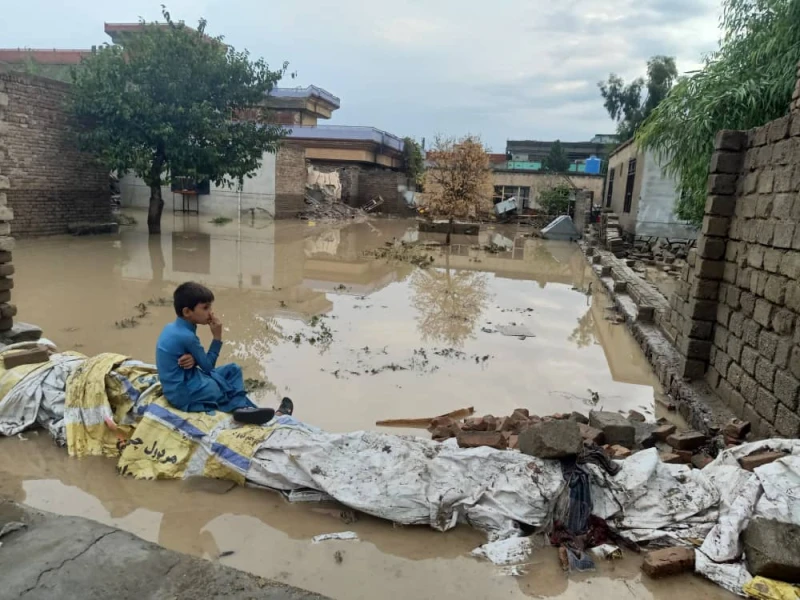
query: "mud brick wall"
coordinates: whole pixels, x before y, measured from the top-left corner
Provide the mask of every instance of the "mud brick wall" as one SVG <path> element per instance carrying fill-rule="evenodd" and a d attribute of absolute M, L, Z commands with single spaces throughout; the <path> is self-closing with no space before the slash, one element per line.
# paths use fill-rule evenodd
<path fill-rule="evenodd" d="M 307 176 L 307 170 L 305 152 L 303 147 L 285 142 L 279 149 L 276 156 L 275 203 L 275 218 L 292 218 L 306 207 L 304 202 Z"/>
<path fill-rule="evenodd" d="M 750 421 L 759 436 L 800 437 L 800 211 L 800 68 L 791 113 L 763 127 L 747 131 L 725 131 L 718 133 L 709 172 L 708 195 L 701 237 L 673 300 L 672 326 L 678 330 L 677 345 L 684 359 L 683 376 L 694 379 L 704 376 L 707 382 L 739 417 Z"/>
<path fill-rule="evenodd" d="M 2 202 L 13 209 L 15 217 L 11 224 L 11 232 L 16 236 L 45 235 L 66 233 L 68 222 L 108 222 L 111 218 L 111 211 L 108 172 L 88 155 L 78 152 L 70 135 L 65 107 L 68 97 L 70 85 L 52 80 L 23 74 L 0 74 L 0 189 L 5 195 Z"/>

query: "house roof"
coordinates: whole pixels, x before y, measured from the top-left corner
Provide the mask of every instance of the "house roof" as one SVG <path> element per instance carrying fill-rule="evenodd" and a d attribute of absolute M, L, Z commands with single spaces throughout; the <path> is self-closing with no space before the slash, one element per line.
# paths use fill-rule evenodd
<path fill-rule="evenodd" d="M 0 62 L 14 64 L 24 63 L 30 60 L 39 64 L 60 65 L 78 65 L 83 57 L 91 55 L 92 50 L 68 49 L 41 49 L 19 48 L 17 49 L 0 49 Z"/>

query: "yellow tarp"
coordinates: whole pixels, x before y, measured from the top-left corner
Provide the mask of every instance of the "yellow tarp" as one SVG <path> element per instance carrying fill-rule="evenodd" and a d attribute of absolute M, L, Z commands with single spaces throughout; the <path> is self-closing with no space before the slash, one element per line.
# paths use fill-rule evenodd
<path fill-rule="evenodd" d="M 787 583 L 758 576 L 743 586 L 743 590 L 749 597 L 761 600 L 796 600 L 800 599 L 800 587 Z"/>

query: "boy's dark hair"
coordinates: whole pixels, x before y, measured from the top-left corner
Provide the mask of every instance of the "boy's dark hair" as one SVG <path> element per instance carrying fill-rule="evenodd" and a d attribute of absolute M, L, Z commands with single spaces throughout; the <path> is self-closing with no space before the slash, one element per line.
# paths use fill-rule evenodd
<path fill-rule="evenodd" d="M 184 316 L 182 312 L 184 308 L 188 308 L 193 311 L 198 304 L 213 302 L 215 298 L 213 292 L 203 285 L 193 282 L 186 282 L 177 287 L 173 295 L 175 312 L 180 317 Z"/>

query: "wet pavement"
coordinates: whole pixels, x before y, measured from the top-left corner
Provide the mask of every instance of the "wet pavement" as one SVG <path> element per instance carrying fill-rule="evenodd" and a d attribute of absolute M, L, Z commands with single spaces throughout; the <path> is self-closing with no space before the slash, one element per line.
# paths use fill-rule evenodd
<path fill-rule="evenodd" d="M 159 239 L 146 236 L 143 214 L 136 214 L 140 224 L 111 237 L 26 239 L 18 243 L 14 294 L 22 320 L 38 324 L 61 348 L 93 354 L 109 350 L 152 362 L 155 340 L 163 324 L 175 316 L 167 302 L 175 285 L 191 279 L 213 288 L 227 339 L 220 361 L 238 361 L 256 389 L 253 399 L 268 406 L 285 394 L 294 398 L 297 416 L 333 432 L 375 428 L 375 420 L 426 417 L 473 405 L 477 414 L 505 415 L 520 406 L 536 414 L 591 410 L 593 391 L 599 394 L 598 408 L 627 411 L 634 408 L 652 417 L 667 415 L 661 390 L 642 353 L 623 327 L 608 321 L 607 298 L 590 290 L 591 273 L 576 246 L 525 237 L 528 231 L 498 227 L 475 237 L 455 236 L 451 251 L 429 246 L 422 252 L 428 268 L 368 256 L 392 240 L 437 241 L 435 234 L 420 240 L 412 221 L 381 220 L 335 228 L 301 222 L 244 221 L 216 227 L 206 217 L 164 216 L 164 233 Z M 729 595 L 693 576 L 659 584 L 642 578 L 637 557 L 602 565 L 598 572 L 566 579 L 551 548 L 537 553 L 530 574 L 517 578 L 498 575 L 497 568 L 470 558 L 467 553 L 484 540 L 466 526 L 444 534 L 424 528 L 399 528 L 364 516 L 356 523 L 343 523 L 336 507 L 286 504 L 278 495 L 252 489 L 202 489 L 184 482 L 140 482 L 118 477 L 113 462 L 100 459 L 70 460 L 43 435 L 27 434 L 28 440 L 2 439 L 0 494 L 43 510 L 82 516 L 119 527 L 172 549 L 204 557 L 337 598 L 444 598 L 625 596 L 662 598 L 679 593 L 686 597 L 723 598 Z M 310 544 L 314 534 L 355 530 L 362 541 Z M 499 332 L 506 326 L 526 328 L 533 337 L 506 336 Z M 425 436 L 425 430 L 392 430 Z M 493 253 L 476 249 L 476 244 L 492 246 Z"/>

